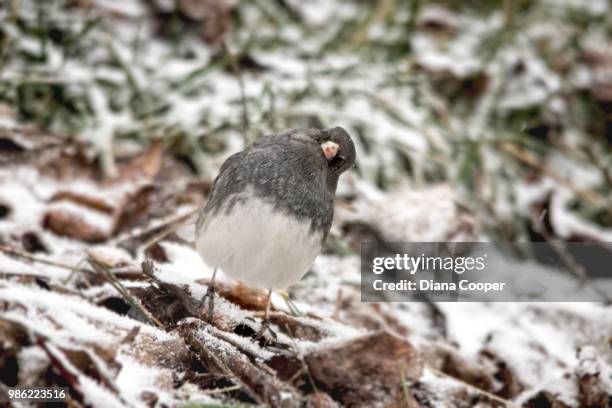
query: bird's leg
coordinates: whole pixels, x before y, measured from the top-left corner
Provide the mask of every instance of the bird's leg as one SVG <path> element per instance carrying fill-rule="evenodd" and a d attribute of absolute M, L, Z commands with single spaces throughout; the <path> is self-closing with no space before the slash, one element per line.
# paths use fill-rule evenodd
<path fill-rule="evenodd" d="M 265 332 L 269 331 L 276 342 L 277 337 L 276 333 L 270 328 L 269 311 L 270 313 L 271 299 L 272 292 L 271 288 L 268 292 L 267 297 L 265 310 L 264 317 L 259 330 L 255 337 L 257 339 L 262 339 Z"/>
<path fill-rule="evenodd" d="M 214 306 L 215 284 L 215 280 L 217 272 L 217 268 L 215 266 L 212 277 L 208 285 L 207 290 L 205 294 L 202 298 L 198 307 L 199 308 L 202 306 L 207 298 L 209 299 L 209 304 L 207 314 L 207 319 L 209 323 L 212 322 Z"/>
<path fill-rule="evenodd" d="M 271 302 L 271 297 L 272 291 L 271 288 L 268 292 L 266 303 L 266 306 L 264 316 L 264 321 L 269 322 L 269 314 Z"/>

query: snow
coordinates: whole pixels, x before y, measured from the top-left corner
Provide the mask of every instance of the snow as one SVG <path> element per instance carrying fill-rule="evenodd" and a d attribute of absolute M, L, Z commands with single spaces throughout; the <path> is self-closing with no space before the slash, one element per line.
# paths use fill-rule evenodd
<path fill-rule="evenodd" d="M 206 265 L 194 250 L 174 243 L 164 243 L 163 246 L 172 262 L 167 263 L 156 264 L 156 275 L 160 280 L 180 286 L 188 286 L 194 298 L 203 298 L 208 286 L 194 282 L 201 279 L 211 279 L 213 271 Z M 221 271 L 216 279 L 223 280 Z"/>
<path fill-rule="evenodd" d="M 451 395 L 463 389 L 460 383 L 450 378 L 441 376 L 437 373 L 426 367 L 420 380 L 423 383 L 428 384 L 434 395 L 434 396 L 438 396 L 440 407 L 444 402 L 444 395 Z"/>
<path fill-rule="evenodd" d="M 268 69 L 258 73 L 242 72 L 251 124 L 258 133 L 270 132 L 266 92 L 272 93 L 278 117 L 274 126 L 293 125 L 292 119 L 314 115 L 324 123 L 340 124 L 366 140 L 356 139 L 359 170 L 340 181 L 339 197 L 353 197 L 354 211 L 336 208 L 335 231 L 355 220 L 375 226 L 387 241 L 423 241 L 474 240 L 481 238 L 480 224 L 463 214 L 457 203 L 475 201 L 461 195 L 453 163 L 460 161 L 453 143 L 468 140 L 496 141 L 500 130 L 488 119 L 536 106 L 553 115 L 570 116 L 572 107 L 563 95 L 574 87 L 585 89 L 607 78 L 606 73 L 578 63 L 564 77 L 539 56 L 536 43 L 545 42 L 554 51 L 564 47 L 573 30 L 554 19 L 521 27 L 513 45 L 501 47 L 491 62 L 483 57 L 482 39 L 496 36 L 505 25 L 502 11 L 485 16 L 455 13 L 439 5 L 423 4 L 417 24 L 433 19 L 446 25 L 442 33 L 419 29 L 410 35 L 411 55 L 397 63 L 368 59 L 343 47 L 341 52 L 319 56 L 320 45 L 335 38 L 338 26 L 359 14 L 356 4 L 289 0 L 304 16 L 306 26 L 282 24 L 277 41 L 287 44 L 276 49 L 254 46 L 252 56 Z M 431 307 L 422 303 L 369 305 L 359 303 L 359 256 L 319 255 L 307 277 L 289 291 L 289 297 L 303 315 L 299 318 L 328 336 L 323 342 L 296 342 L 301 353 L 361 335 L 373 327 L 388 329 L 425 348 L 439 341 L 470 361 L 479 361 L 482 350 L 492 350 L 510 366 L 526 389 L 514 402 L 520 403 L 543 389 L 553 393 L 569 405 L 576 405 L 576 382 L 565 377 L 571 372 L 599 374 L 610 389 L 610 367 L 597 359 L 612 330 L 610 307 L 592 303 L 436 303 L 444 319 L 442 330 L 433 321 Z M 187 89 L 176 89 L 185 78 L 210 64 L 213 52 L 194 38 L 185 38 L 177 48 L 155 33 L 146 2 L 94 1 L 97 12 L 114 16 L 113 24 L 101 24 L 95 38 L 114 39 L 112 47 L 123 67 L 100 63 L 112 59 L 109 48 L 92 39 L 91 54 L 84 60 L 66 60 L 57 45 L 47 44 L 45 71 L 20 59 L 9 60 L 0 74 L 0 80 L 14 83 L 29 75 L 69 83 L 71 91 L 84 94 L 93 111 L 75 135 L 99 153 L 108 173 L 116 171 L 112 153 L 121 147 L 120 132 L 133 131 L 145 134 L 185 133 L 190 144 L 203 134 L 219 137 L 227 148 L 196 161 L 205 174 L 213 175 L 227 156 L 242 148 L 240 88 L 235 76 L 218 68 L 193 78 Z M 0 169 L 0 201 L 11 208 L 10 216 L 0 221 L 1 242 L 21 249 L 20 235 L 33 230 L 49 250 L 35 257 L 67 266 L 53 266 L 0 253 L 0 273 L 46 277 L 55 284 L 66 279 L 91 251 L 111 265 L 138 267 L 144 256 L 141 252 L 135 257 L 111 244 L 160 224 L 156 219 L 100 247 L 53 235 L 39 224 L 49 208 L 68 212 L 107 233 L 113 228 L 112 216 L 64 200 L 48 204 L 58 190 L 76 193 L 111 205 L 136 185 L 129 183 L 107 186 L 85 180 L 57 182 L 26 166 Z M 86 344 L 113 345 L 135 327 L 157 342 L 176 340 L 175 336 L 115 313 L 93 302 L 117 292 L 109 283 L 76 291 L 81 272 L 76 273 L 63 294 L 17 283 L 15 276 L 0 280 L 0 300 L 17 306 L 0 314 L 63 347 Z M 550 194 L 550 221 L 558 238 L 584 235 L 612 243 L 612 232 L 588 221 L 570 208 L 576 192 L 546 174 L 535 181 L 520 176 L 510 186 L 486 185 L 483 189 L 502 222 L 513 223 L 520 216 L 529 218 L 533 205 L 543 203 Z M 213 401 L 190 382 L 169 393 L 163 388 L 171 373 L 145 364 L 122 348 L 117 357 L 123 366 L 116 380 L 122 396 L 132 405 L 141 405 L 141 391 L 160 392 L 158 404 L 175 405 L 186 398 Z M 212 272 L 190 246 L 164 241 L 162 245 L 170 262 L 155 264 L 155 276 L 164 282 L 188 287 L 194 299 L 202 298 Z M 425 76 L 460 81 L 481 73 L 492 80 L 469 117 L 445 104 Z M 600 168 L 559 152 L 547 154 L 545 165 L 580 188 L 596 191 L 602 184 Z M 607 1 L 545 0 L 538 13 L 586 12 L 593 17 L 610 14 Z M 139 118 L 128 108 L 114 109 L 111 102 L 125 105 L 134 95 L 124 82 L 128 74 L 155 107 L 169 105 L 168 111 Z M 442 395 L 461 388 L 461 384 L 426 369 L 421 381 Z M 509 163 L 496 149 L 487 148 L 485 162 L 493 180 L 518 163 Z M 92 403 L 123 404 L 98 384 L 83 377 L 82 385 Z M 18 356 L 26 372 L 35 372 L 48 358 L 37 347 L 24 348 Z M 252 314 L 221 298 L 215 309 L 233 323 L 242 321 Z M 578 47 L 605 51 L 606 35 L 592 26 Z M 433 157 L 440 157 L 451 177 L 445 184 L 428 184 Z M 272 353 L 239 335 L 218 332 L 264 360 Z M 581 151 L 582 129 L 566 127 L 560 139 L 574 152 Z M 376 21 L 367 31 L 368 38 L 390 39 L 399 33 Z M 24 35 L 16 46 L 24 53 L 43 53 L 39 40 Z M 415 177 L 408 180 L 397 156 L 398 146 L 412 158 Z M 275 34 L 251 8 L 242 17 L 261 28 L 255 35 Z M 532 272 L 545 280 L 547 272 L 533 264 L 522 264 L 516 280 Z M 418 86 L 390 86 L 388 81 L 408 75 Z M 238 32 L 228 45 L 236 51 L 251 33 Z M 290 312 L 286 299 L 275 293 L 272 299 L 275 309 Z M 206 329 L 200 334 L 223 352 L 231 352 Z M 0 126 L 16 126 L 15 120 L 0 108 Z M 127 288 L 147 288 L 148 281 L 122 281 Z M 5 26 L 11 39 L 21 36 L 11 24 Z M 374 185 L 382 178 L 391 191 L 382 191 Z M 338 293 L 349 307 L 337 310 Z M 175 215 L 185 214 L 193 208 L 178 207 Z M 137 51 L 133 45 L 137 36 L 143 40 Z M 33 8 L 23 14 L 37 18 Z M 294 98 L 304 92 L 316 97 Z M 220 272 L 219 282 L 231 284 Z M 397 20 L 406 19 L 406 13 L 398 13 Z M 521 283 L 533 286 L 532 278 Z"/>
<path fill-rule="evenodd" d="M 61 213 L 81 219 L 87 224 L 99 230 L 109 235 L 112 230 L 112 223 L 113 219 L 112 215 L 105 213 L 67 201 L 60 201 L 50 205 L 49 208 L 54 211 L 57 211 Z"/>
<path fill-rule="evenodd" d="M 601 356 L 601 352 L 594 347 L 589 345 L 582 348 L 578 353 L 578 358 L 580 361 L 579 366 L 578 375 L 587 375 L 596 376 L 600 379 L 608 394 L 612 394 L 612 370 L 609 365 Z"/>
<path fill-rule="evenodd" d="M 28 275 L 36 277 L 40 277 L 58 279 L 66 279 L 70 273 L 70 271 L 63 268 L 53 267 L 54 266 L 45 267 L 44 270 L 34 266 L 12 258 L 4 253 L 0 253 L 0 264 L 1 272 L 5 274 Z"/>
<path fill-rule="evenodd" d="M 571 404 L 577 394 L 572 382 L 565 379 L 565 374 L 581 366 L 575 350 L 604 340 L 612 327 L 612 322 L 606 306 L 588 303 L 437 303 L 437 307 L 445 317 L 446 341 L 454 345 L 458 353 L 471 361 L 478 361 L 482 349 L 492 350 L 507 363 L 521 381 L 530 385 L 515 401 L 525 401 L 543 388 Z M 113 345 L 135 327 L 139 327 L 142 334 L 161 342 L 172 340 L 175 336 L 102 308 L 74 295 L 56 293 L 3 280 L 0 298 L 7 302 L 28 307 L 27 313 L 11 310 L 2 314 L 2 318 L 20 323 L 58 345 L 68 347 L 78 344 Z M 300 317 L 301 321 L 316 328 L 328 337 L 319 342 L 295 341 L 295 348 L 304 354 L 322 347 L 333 346 L 368 332 L 342 321 L 351 314 L 344 310 L 335 319 L 337 293 L 340 289 L 344 299 L 359 298 L 359 257 L 323 254 L 317 258 L 310 274 L 291 291 L 291 299 L 305 316 Z M 355 191 L 362 201 L 357 203 L 357 213 L 336 213 L 340 221 L 362 216 L 385 229 L 384 216 L 394 220 L 389 228 L 401 226 L 400 233 L 412 234 L 413 239 L 439 239 L 447 233 L 451 221 L 457 218 L 452 190 L 445 186 L 413 191 L 400 191 L 403 205 L 394 207 L 380 199 L 384 193 L 355 180 L 345 186 L 348 196 Z M 416 345 L 425 348 L 440 340 L 440 334 L 433 328 L 428 309 L 422 303 L 404 304 L 382 304 L 377 311 L 357 301 L 350 313 L 363 313 L 383 325 L 387 324 L 383 316 L 394 316 L 400 326 L 408 328 L 407 334 L 400 334 L 396 326 L 387 328 L 399 335 L 404 335 Z M 193 297 L 200 298 L 206 291 L 206 284 L 199 283 L 213 275 L 192 247 L 172 242 L 161 242 L 169 259 L 168 263 L 155 263 L 157 278 L 166 282 L 189 287 Z M 157 391 L 160 401 L 175 401 L 185 397 L 182 393 L 188 386 L 170 393 L 161 390 L 157 383 L 168 380 L 169 373 L 159 368 L 145 365 L 123 348 L 117 358 L 124 364 L 116 380 L 124 399 L 138 406 L 141 391 Z M 4 271 L 22 274 L 44 274 L 63 280 L 70 271 L 47 265 L 29 264 L 0 253 L 0 264 Z M 111 264 L 139 265 L 126 251 L 107 245 L 97 245 L 90 249 Z M 216 334 L 265 361 L 272 353 L 243 337 L 224 331 Z M 232 322 L 243 322 L 250 314 L 223 299 L 217 299 L 216 311 Z M 422 381 L 442 393 L 460 386 L 426 371 Z M 110 398 L 107 391 L 97 383 L 84 379 L 83 385 L 92 398 Z M 81 292 L 88 299 L 99 298 L 105 294 L 115 294 L 115 289 L 108 284 Z M 67 241 L 64 245 L 54 246 L 47 258 L 54 259 L 69 248 L 77 252 L 83 245 Z M 206 330 L 201 334 L 206 342 L 215 341 L 221 354 L 233 351 Z M 29 222 L 27 214 L 16 213 L 10 227 L 17 231 Z M 414 220 L 420 220 L 432 216 L 431 225 L 435 227 L 413 232 Z M 13 185 L 24 203 L 36 203 L 29 190 Z M 31 356 L 33 370 L 45 360 L 39 352 L 26 351 L 23 358 Z M 289 311 L 283 298 L 276 294 L 273 299 L 274 307 Z M 583 370 L 594 370 L 585 351 Z M 145 282 L 125 282 L 127 287 L 147 287 Z M 44 211 L 44 204 L 36 204 L 31 211 L 35 214 Z M 62 316 L 59 328 L 48 316 Z M 204 401 L 211 398 L 203 394 L 193 398 Z M 42 187 L 48 197 L 53 191 L 47 187 Z M 576 327 L 569 332 L 566 327 Z"/>
<path fill-rule="evenodd" d="M 115 407 L 119 408 L 124 406 L 123 402 L 118 399 L 112 392 L 101 385 L 98 381 L 86 376 L 77 374 L 77 378 L 76 380 L 78 384 L 77 388 L 83 395 L 86 402 L 95 407 Z M 60 362 L 70 373 L 79 373 L 76 368 L 55 345 L 46 343 L 47 348 Z"/>
<path fill-rule="evenodd" d="M 547 0 L 544 2 L 550 5 L 550 6 L 555 8 L 560 6 L 572 10 L 588 11 L 591 14 L 596 15 L 600 15 L 604 14 L 608 12 L 608 5 L 606 0 L 594 0 L 587 2 L 583 2 L 579 0 Z"/>
<path fill-rule="evenodd" d="M 79 388 L 83 393 L 85 402 L 94 407 L 107 408 L 105 407 L 112 408 L 116 407 L 119 408 L 126 406 L 117 396 L 96 381 L 86 376 L 79 376 Z"/>
<path fill-rule="evenodd" d="M 257 357 L 260 361 L 264 361 L 269 359 L 274 356 L 274 353 L 261 347 L 250 339 L 232 333 L 215 330 L 216 335 L 223 339 L 227 339 L 229 343 L 234 344 L 240 347 L 241 349 L 246 350 L 252 355 Z"/>
<path fill-rule="evenodd" d="M 35 382 L 43 370 L 46 369 L 50 361 L 44 350 L 36 346 L 23 348 L 19 353 L 18 358 L 18 363 L 20 368 L 19 377 L 20 383 L 26 386 L 36 386 Z"/>
<path fill-rule="evenodd" d="M 576 350 L 583 343 L 593 339 L 584 326 L 578 326 L 576 331 L 559 331 L 560 324 L 564 325 L 562 316 L 561 311 L 569 314 L 567 319 L 572 319 L 578 310 L 588 311 L 591 317 L 579 323 L 600 331 L 604 335 L 612 331 L 612 321 L 603 305 L 591 304 L 551 303 L 532 304 L 527 303 L 439 303 L 438 306 L 443 310 L 447 317 L 449 335 L 452 340 L 458 343 L 458 348 L 461 354 L 471 359 L 475 358 L 483 346 L 493 350 L 506 361 L 524 383 L 530 385 L 523 394 L 527 395 L 533 390 L 545 389 L 563 396 L 571 402 L 574 394 L 567 392 L 571 384 L 563 387 L 557 386 L 558 382 L 563 380 L 565 373 L 570 372 L 577 367 L 579 362 L 576 356 Z M 552 317 L 542 315 L 542 309 Z M 591 318 L 598 315 L 602 320 Z"/>
<path fill-rule="evenodd" d="M 587 236 L 591 236 L 599 239 L 603 242 L 612 242 L 612 231 L 603 229 L 584 220 L 567 210 L 569 203 L 572 199 L 572 195 L 566 190 L 559 190 L 552 198 L 550 212 L 555 228 L 555 232 L 562 237 L 567 238 L 573 235 L 583 234 Z"/>
<path fill-rule="evenodd" d="M 170 370 L 165 370 L 165 373 L 156 368 L 155 369 L 142 364 L 130 357 L 120 353 L 118 360 L 121 365 L 121 369 L 117 377 L 116 382 L 119 388 L 121 395 L 128 401 L 135 406 L 140 406 L 142 402 L 141 396 L 142 392 L 148 391 L 157 393 L 160 389 L 160 384 L 156 383 L 166 377 L 165 381 L 171 381 L 172 377 Z M 167 388 L 167 384 L 163 384 L 163 388 Z"/>
<path fill-rule="evenodd" d="M 9 215 L 6 219 L 0 221 L 0 232 L 4 234 L 16 233 L 15 227 L 20 226 L 23 230 L 25 226 L 29 227 L 32 222 L 38 219 L 44 208 L 43 204 L 32 199 L 32 193 L 21 181 L 19 176 L 12 175 L 16 180 L 10 181 L 9 174 L 5 173 L 0 175 L 0 194 L 2 204 L 8 206 L 11 211 Z"/>
<path fill-rule="evenodd" d="M 19 321 L 35 332 L 40 332 L 47 336 L 55 338 L 63 342 L 69 342 L 73 333 L 78 333 L 88 341 L 97 342 L 111 342 L 116 339 L 113 333 L 118 329 L 126 332 L 137 326 L 144 333 L 151 335 L 160 340 L 172 338 L 167 333 L 136 321 L 127 317 L 121 316 L 107 309 L 96 306 L 78 297 L 14 283 L 4 282 L 0 288 L 0 299 L 28 306 L 31 314 L 28 318 L 24 319 L 20 313 L 8 311 L 4 316 Z M 53 315 L 62 316 L 62 324 L 71 329 L 65 331 L 58 327 L 44 316 Z M 35 325 L 31 319 L 37 318 Z M 37 308 L 35 312 L 32 308 Z"/>

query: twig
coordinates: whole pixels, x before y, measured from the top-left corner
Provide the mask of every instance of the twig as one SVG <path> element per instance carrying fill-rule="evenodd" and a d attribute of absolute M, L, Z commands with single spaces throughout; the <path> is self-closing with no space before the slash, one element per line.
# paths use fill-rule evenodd
<path fill-rule="evenodd" d="M 368 38 L 369 31 L 374 24 L 379 23 L 384 20 L 387 16 L 393 12 L 395 7 L 395 0 L 382 0 L 384 1 L 377 2 L 377 6 L 362 25 L 358 31 L 354 34 L 351 40 L 351 43 L 357 46 L 361 46 L 365 43 Z"/>
<path fill-rule="evenodd" d="M 586 267 L 582 264 L 568 251 L 563 247 L 563 243 L 553 238 L 546 230 L 543 225 L 542 216 L 537 217 L 534 213 L 532 217 L 532 224 L 534 231 L 540 234 L 546 240 L 568 269 L 578 278 L 582 285 L 588 286 L 592 290 L 599 295 L 607 302 L 611 301 L 606 292 L 588 280 L 589 275 Z"/>
<path fill-rule="evenodd" d="M 285 323 L 285 328 L 293 344 L 293 347 L 295 351 L 295 356 L 301 364 L 301 368 L 297 372 L 305 372 L 310 382 L 312 387 L 316 391 L 314 392 L 319 392 L 318 388 L 312 376 L 309 368 L 306 362 L 302 353 L 301 353 L 296 341 L 295 342 L 295 337 L 291 331 L 290 327 Z M 293 377 L 289 383 L 291 384 L 296 380 Z"/>
<path fill-rule="evenodd" d="M 132 296 L 112 273 L 101 263 L 89 257 L 88 262 L 94 270 L 106 278 L 111 284 L 128 302 L 131 306 L 140 311 L 143 316 L 151 325 L 155 325 L 161 329 L 165 326 L 154 316 L 137 300 Z"/>
<path fill-rule="evenodd" d="M 91 273 L 92 271 L 88 269 L 76 267 L 61 263 L 34 256 L 29 254 L 7 246 L 0 244 L 0 251 L 10 255 L 18 257 L 29 261 L 43 264 L 67 270 L 80 272 Z"/>
<path fill-rule="evenodd" d="M 242 385 L 238 384 L 237 385 L 229 386 L 224 388 L 220 388 L 209 390 L 204 390 L 203 393 L 210 395 L 220 394 L 228 392 L 237 391 L 242 389 Z"/>
<path fill-rule="evenodd" d="M 84 263 L 85 259 L 81 259 L 77 264 L 76 266 L 70 273 L 62 282 L 65 285 L 67 285 L 72 279 L 77 272 L 79 272 L 80 271 L 76 268 L 79 268 L 82 263 Z"/>
<path fill-rule="evenodd" d="M 285 293 L 281 295 L 285 301 L 286 304 L 289 309 L 290 314 L 295 317 L 303 316 L 301 312 L 295 303 L 290 299 L 288 294 L 286 293 Z"/>
<path fill-rule="evenodd" d="M 25 71 L 11 72 L 5 70 L 0 78 L 0 82 L 14 85 L 31 84 L 65 85 L 73 85 L 86 86 L 91 84 L 91 81 L 77 80 L 67 77 L 54 76 L 50 73 L 42 71 L 39 72 L 35 71 Z"/>
<path fill-rule="evenodd" d="M 339 288 L 337 291 L 334 309 L 334 311 L 331 317 L 332 319 L 337 320 L 339 316 L 342 304 L 342 288 Z"/>
<path fill-rule="evenodd" d="M 143 248 L 147 248 L 152 245 L 162 240 L 182 227 L 187 224 L 188 219 L 194 214 L 198 212 L 200 208 L 196 208 L 184 217 L 182 218 L 183 222 L 178 222 L 174 225 L 170 225 L 166 228 L 162 230 L 157 234 L 154 235 L 142 245 Z"/>
<path fill-rule="evenodd" d="M 52 365 L 57 368 L 60 372 L 63 378 L 67 380 L 73 388 L 79 392 L 85 400 L 86 396 L 80 378 L 86 374 L 80 371 L 66 356 L 63 350 L 48 340 L 46 337 L 36 334 L 38 344 L 45 352 L 51 361 Z M 111 378 L 105 374 L 105 370 L 101 368 L 96 360 L 87 349 L 80 350 L 87 355 L 95 368 L 95 372 L 99 378 L 99 386 L 103 387 L 114 394 L 119 401 L 127 407 L 133 406 L 127 402 L 120 393 L 119 388 Z"/>
<path fill-rule="evenodd" d="M 152 225 L 145 229 L 139 228 L 133 230 L 127 234 L 110 241 L 110 245 L 118 245 L 127 241 L 150 233 L 156 230 L 163 229 L 160 232 L 145 242 L 145 248 L 159 241 L 180 228 L 186 224 L 189 218 L 196 214 L 199 210 L 199 207 L 196 207 L 184 214 L 177 215 L 173 214 L 162 219 L 161 223 Z"/>
<path fill-rule="evenodd" d="M 515 408 L 520 408 L 520 406 L 514 403 L 482 389 L 460 379 L 448 374 L 429 365 L 427 365 L 427 368 L 439 376 L 444 377 L 456 382 L 460 383 L 467 388 L 475 392 L 486 396 L 492 400 L 502 404 L 506 407 Z"/>
<path fill-rule="evenodd" d="M 77 266 L 73 266 L 58 262 L 53 261 L 43 258 L 37 257 L 16 249 L 0 244 L 0 251 L 11 256 L 17 257 L 30 262 L 42 264 L 71 271 L 71 274 L 62 281 L 65 285 L 71 279 L 74 274 L 78 272 L 83 273 L 93 273 L 94 271 L 86 268 L 82 268 L 78 266 L 85 262 L 86 258 L 81 260 L 77 263 Z M 132 270 L 128 269 L 113 271 L 113 275 L 131 275 L 138 274 L 142 275 L 142 271 L 135 269 Z M 48 276 L 28 274 L 30 276 L 34 276 L 44 278 L 48 278 Z"/>
<path fill-rule="evenodd" d="M 506 143 L 502 143 L 501 148 L 515 158 L 524 163 L 534 168 L 558 182 L 571 190 L 577 195 L 594 206 L 603 206 L 609 214 L 612 214 L 612 207 L 607 205 L 607 200 L 602 196 L 591 190 L 580 189 L 568 180 L 552 171 L 544 165 L 535 157 L 527 151 L 521 149 L 514 145 Z"/>
<path fill-rule="evenodd" d="M 413 408 L 411 403 L 412 397 L 411 399 L 410 395 L 404 372 L 405 370 L 405 363 L 403 360 L 400 365 L 400 379 L 402 387 L 403 393 L 407 408 Z"/>
<path fill-rule="evenodd" d="M 189 347 L 208 365 L 212 365 L 218 368 L 220 372 L 242 386 L 245 392 L 251 396 L 258 403 L 273 407 L 281 407 L 281 393 L 272 376 L 254 365 L 248 357 L 228 343 L 224 342 L 215 347 L 215 342 L 220 342 L 220 339 L 214 336 L 207 325 L 199 320 L 194 320 L 179 326 L 179 332 Z M 223 347 L 224 353 L 218 353 L 218 347 Z"/>

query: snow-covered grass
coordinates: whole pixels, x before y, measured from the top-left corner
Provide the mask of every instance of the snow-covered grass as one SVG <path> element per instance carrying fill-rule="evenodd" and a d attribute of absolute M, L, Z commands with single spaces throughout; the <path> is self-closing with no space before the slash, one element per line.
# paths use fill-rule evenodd
<path fill-rule="evenodd" d="M 272 299 L 276 310 L 302 314 L 301 320 L 329 336 L 322 341 L 295 341 L 303 353 L 378 329 L 386 329 L 414 343 L 424 354 L 433 353 L 421 383 L 441 406 L 466 385 L 438 374 L 441 356 L 449 350 L 493 379 L 492 392 L 501 391 L 500 367 L 508 368 L 519 390 L 508 399 L 521 404 L 545 390 L 569 406 L 579 405 L 578 376 L 596 373 L 611 393 L 609 340 L 612 336 L 610 306 L 588 303 L 545 304 L 521 303 L 363 304 L 359 296 L 359 260 L 343 226 L 354 221 L 368 224 L 387 241 L 524 240 L 544 228 L 550 239 L 586 239 L 608 244 L 612 239 L 610 203 L 609 94 L 611 8 L 609 1 L 552 1 L 471 3 L 463 5 L 418 1 L 409 7 L 400 2 L 345 3 L 320 0 L 287 1 L 288 9 L 261 1 L 241 4 L 217 2 L 234 9 L 228 32 L 220 32 L 221 43 L 207 43 L 199 36 L 204 20 L 185 16 L 188 12 L 163 1 L 92 1 L 90 6 L 27 0 L 0 6 L 0 132 L 21 131 L 23 122 L 80 140 L 106 175 L 118 175 L 118 159 L 150 139 L 161 137 L 170 153 L 184 157 L 202 176 L 211 178 L 225 158 L 262 134 L 287 127 L 344 125 L 354 137 L 359 155 L 356 169 L 341 181 L 338 195 L 354 208 L 337 207 L 333 238 L 343 244 L 318 258 L 310 274 L 289 292 L 291 306 L 278 294 Z M 130 252 L 123 240 L 162 224 L 157 218 L 115 236 L 116 213 L 99 210 L 106 205 L 113 210 L 127 195 L 151 180 L 104 184 L 90 177 L 57 178 L 31 165 L 0 166 L 0 203 L 10 211 L 0 222 L 0 245 L 20 249 L 22 257 L 0 252 L 0 304 L 10 305 L 0 318 L 19 324 L 61 348 L 116 345 L 137 327 L 136 345 L 121 345 L 116 359 L 122 366 L 115 379 L 120 394 L 132 405 L 143 404 L 143 392 L 156 391 L 159 404 L 174 405 L 187 400 L 215 401 L 190 381 L 173 390 L 174 373 L 152 355 L 131 349 L 157 349 L 180 338 L 109 310 L 97 302 L 117 295 L 110 283 L 93 283 L 84 261 L 89 255 L 138 272 L 144 251 Z M 167 261 L 156 264 L 156 278 L 169 284 L 188 287 L 194 299 L 203 297 L 211 271 L 186 243 L 164 241 L 160 245 Z M 49 210 L 68 214 L 108 241 L 93 244 L 57 234 L 42 224 Z M 18 354 L 25 374 L 49 363 L 49 354 L 32 345 Z M 124 404 L 85 377 L 80 385 L 89 398 Z M 219 302 L 218 312 L 237 322 L 252 313 L 230 302 Z M 229 340 L 265 360 L 271 353 L 231 332 Z M 65 192 L 89 198 L 96 206 L 55 198 Z M 133 291 L 149 288 L 149 282 L 129 279 L 119 283 Z M 44 248 L 26 249 L 25 234 L 34 234 Z M 19 145 L 36 153 L 37 143 L 25 137 Z M 193 209 L 187 206 L 174 208 L 179 216 Z M 40 280 L 52 290 L 39 289 Z"/>
<path fill-rule="evenodd" d="M 504 239 L 523 239 L 531 201 L 523 197 L 526 187 L 545 188 L 552 197 L 564 196 L 562 214 L 554 217 L 561 235 L 575 227 L 600 237 L 593 223 L 609 223 L 609 170 L 611 163 L 604 136 L 594 128 L 606 127 L 604 100 L 584 93 L 596 92 L 605 69 L 607 9 L 603 1 L 597 7 L 560 2 L 554 7 L 538 0 L 525 5 L 445 8 L 442 4 L 418 3 L 414 9 L 399 4 L 357 5 L 315 1 L 287 3 L 299 18 L 289 18 L 290 11 L 261 4 L 244 4 L 234 10 L 238 17 L 230 31 L 218 33 L 233 53 L 223 56 L 218 45 L 205 44 L 184 20 L 154 19 L 151 15 L 173 9 L 166 3 L 136 1 L 120 5 L 94 1 L 91 8 L 64 8 L 60 0 L 49 3 L 21 2 L 19 9 L 0 9 L 10 40 L 0 78 L 0 100 L 20 108 L 19 117 L 34 120 L 58 132 L 72 134 L 95 145 L 105 171 L 114 173 L 114 153 L 123 141 L 163 135 L 178 152 L 187 154 L 200 171 L 211 176 L 224 158 L 258 136 L 285 127 L 343 125 L 357 138 L 359 176 L 386 189 L 408 182 L 413 187 L 444 179 L 460 192 L 463 205 L 480 212 L 491 212 L 497 221 L 485 224 Z M 35 93 L 61 92 L 65 101 L 51 114 L 36 100 Z M 178 15 L 205 16 L 194 24 L 204 24 L 217 5 L 178 9 Z M 61 39 L 42 40 L 22 26 L 60 31 Z M 546 168 L 539 181 L 528 178 L 530 170 L 540 171 L 539 164 Z M 251 58 L 259 68 L 240 67 L 241 57 Z M 586 198 L 578 212 L 568 209 L 576 198 Z M 16 16 L 24 22 L 21 26 L 10 23 Z M 233 61 L 242 69 L 237 78 Z M 67 104 L 73 104 L 72 112 L 64 111 Z"/>

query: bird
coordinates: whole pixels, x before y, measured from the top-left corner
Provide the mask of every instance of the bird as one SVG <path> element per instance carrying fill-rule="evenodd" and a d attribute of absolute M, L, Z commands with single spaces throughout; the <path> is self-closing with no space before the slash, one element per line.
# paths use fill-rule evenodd
<path fill-rule="evenodd" d="M 340 126 L 327 129 L 301 128 L 289 129 L 262 137 L 244 149 L 226 159 L 214 181 L 206 203 L 199 212 L 195 227 L 195 242 L 197 251 L 203 260 L 214 272 L 200 306 L 208 299 L 208 320 L 212 322 L 217 270 L 221 269 L 224 275 L 253 287 L 267 290 L 265 312 L 261 331 L 268 327 L 272 291 L 286 288 L 300 280 L 308 271 L 321 251 L 332 225 L 335 193 L 340 175 L 355 165 L 356 155 L 355 146 L 348 132 Z"/>

